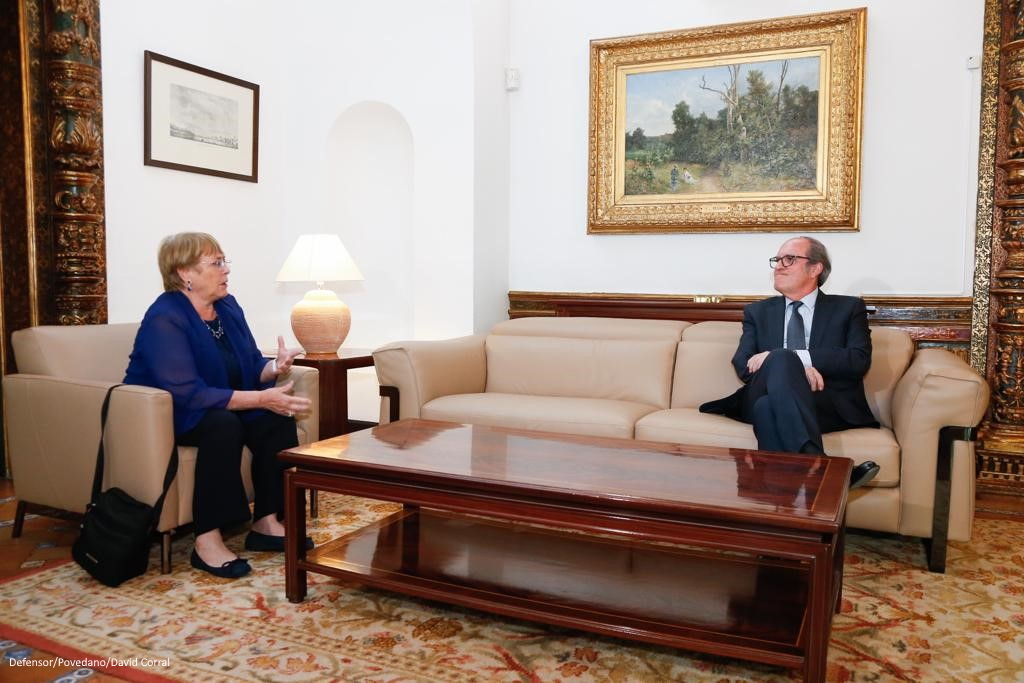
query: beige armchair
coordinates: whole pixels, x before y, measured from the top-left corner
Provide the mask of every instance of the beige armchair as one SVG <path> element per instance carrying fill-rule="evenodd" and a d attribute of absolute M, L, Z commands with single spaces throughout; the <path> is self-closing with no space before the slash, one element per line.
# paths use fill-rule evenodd
<path fill-rule="evenodd" d="M 3 413 L 14 487 L 18 502 L 12 535 L 20 536 L 26 510 L 49 507 L 81 514 L 89 501 L 100 432 L 100 408 L 107 389 L 122 380 L 138 326 L 136 322 L 124 324 L 73 326 L 42 326 L 19 330 L 11 336 L 18 373 L 3 377 Z M 125 385 L 112 392 L 105 442 L 105 467 L 103 489 L 116 485 L 137 499 L 153 505 L 159 497 L 174 441 L 171 394 L 148 387 Z M 162 535 L 161 570 L 169 573 L 171 539 L 176 530 L 192 522 L 192 499 L 196 448 L 179 446 L 179 471 L 166 497 L 157 530 Z M 311 412 L 297 417 L 298 443 L 317 441 L 319 418 L 319 375 L 313 368 L 295 366 L 280 381 L 295 380 L 295 393 L 312 399 Z M 251 500 L 250 455 L 247 449 L 243 455 L 242 476 Z"/>

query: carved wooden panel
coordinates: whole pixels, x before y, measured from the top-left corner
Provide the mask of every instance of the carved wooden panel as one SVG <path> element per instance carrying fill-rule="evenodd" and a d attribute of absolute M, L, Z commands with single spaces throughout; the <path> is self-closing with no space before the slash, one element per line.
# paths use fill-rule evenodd
<path fill-rule="evenodd" d="M 987 349 L 987 376 L 993 391 L 989 417 L 982 426 L 979 453 L 979 490 L 1024 496 L 1024 348 L 1024 4 L 1018 0 L 1006 0 L 1000 3 L 998 14 L 1000 61 L 995 138 L 995 172 L 991 243 L 992 263 L 988 290 L 989 310 Z M 986 15 L 986 36 L 993 12 Z"/>
<path fill-rule="evenodd" d="M 14 0 L 0 3 L 0 135 L 0 326 L 4 334 L 0 349 L 0 368 L 5 374 L 14 370 L 10 344 L 10 332 L 30 325 L 106 323 L 107 307 L 101 75 L 98 0 Z"/>
<path fill-rule="evenodd" d="M 764 297 L 758 296 L 709 295 L 674 295 L 530 292 L 512 291 L 509 295 L 509 317 L 514 318 L 534 315 L 549 316 L 583 316 L 668 319 L 696 322 L 711 320 L 726 320 L 741 321 L 743 306 Z M 865 297 L 871 324 L 889 326 L 906 331 L 919 347 L 940 347 L 948 349 L 968 361 L 970 354 L 972 297 Z"/>

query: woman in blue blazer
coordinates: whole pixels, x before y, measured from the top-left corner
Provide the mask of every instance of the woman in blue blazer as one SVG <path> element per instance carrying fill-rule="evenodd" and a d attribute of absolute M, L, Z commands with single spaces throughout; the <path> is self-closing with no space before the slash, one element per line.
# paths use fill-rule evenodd
<path fill-rule="evenodd" d="M 195 545 L 191 557 L 192 566 L 220 577 L 237 578 L 251 572 L 251 565 L 226 547 L 221 530 L 250 520 L 249 506 L 240 470 L 243 445 L 252 451 L 252 479 L 255 495 L 252 527 L 244 546 L 253 551 L 280 551 L 284 549 L 283 502 L 283 468 L 277 459 L 277 452 L 298 445 L 294 415 L 310 408 L 310 400 L 290 394 L 292 382 L 274 386 L 277 376 L 287 371 L 300 350 L 288 350 L 279 336 L 277 357 L 267 361 L 257 346 L 240 306 L 228 292 L 229 263 L 217 241 L 207 233 L 180 233 L 165 238 L 160 244 L 158 260 L 165 290 L 148 309 L 138 330 L 124 382 L 164 389 L 172 395 L 176 443 L 198 447 L 193 498 Z"/>

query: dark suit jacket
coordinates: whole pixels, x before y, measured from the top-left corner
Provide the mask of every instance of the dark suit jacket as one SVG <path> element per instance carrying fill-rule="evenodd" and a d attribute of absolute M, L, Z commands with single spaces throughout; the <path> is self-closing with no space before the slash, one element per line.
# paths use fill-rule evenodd
<path fill-rule="evenodd" d="M 814 312 L 808 349 L 812 364 L 822 375 L 826 387 L 814 397 L 819 404 L 824 401 L 831 403 L 839 417 L 850 427 L 879 426 L 867 404 L 864 392 L 863 378 L 870 366 L 872 349 L 865 304 L 859 297 L 826 294 L 819 290 Z M 750 357 L 758 353 L 783 348 L 786 298 L 776 296 L 745 306 L 742 335 L 732 362 L 738 377 L 746 384 L 752 376 L 745 366 Z M 701 406 L 701 411 L 739 417 L 742 401 L 743 387 L 733 395 Z"/>
<path fill-rule="evenodd" d="M 162 293 L 147 311 L 139 327 L 124 380 L 126 384 L 144 385 L 166 390 L 172 395 L 175 432 L 179 435 L 194 427 L 209 409 L 226 407 L 233 393 L 221 353 L 209 330 L 184 294 L 175 291 Z M 266 363 L 250 331 L 241 308 L 230 294 L 215 302 L 214 307 L 240 365 L 243 390 L 267 389 L 274 381 L 260 383 L 260 375 Z M 257 410 L 240 411 L 241 419 L 252 419 L 264 412 Z"/>

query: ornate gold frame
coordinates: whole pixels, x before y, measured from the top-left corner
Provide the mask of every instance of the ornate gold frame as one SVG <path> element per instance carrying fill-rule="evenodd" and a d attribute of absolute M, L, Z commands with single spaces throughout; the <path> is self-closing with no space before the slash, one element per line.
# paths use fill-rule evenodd
<path fill-rule="evenodd" d="M 591 41 L 590 124 L 588 203 L 588 233 L 748 232 L 753 231 L 858 231 L 863 74 L 866 8 L 843 11 Z M 623 193 L 625 120 L 625 74 L 645 70 L 672 69 L 780 58 L 795 55 L 820 55 L 823 86 L 819 92 L 818 181 L 812 191 L 759 193 L 706 193 L 685 195 L 661 194 L 628 197 Z"/>

